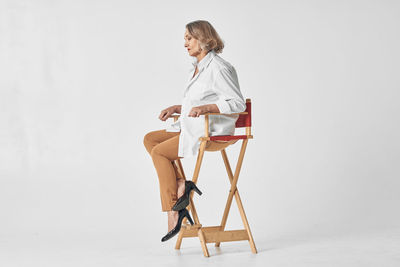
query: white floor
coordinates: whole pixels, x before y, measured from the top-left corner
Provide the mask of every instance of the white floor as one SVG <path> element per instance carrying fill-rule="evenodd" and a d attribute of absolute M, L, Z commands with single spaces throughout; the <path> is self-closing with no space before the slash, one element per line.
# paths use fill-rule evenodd
<path fill-rule="evenodd" d="M 359 233 L 307 235 L 297 234 L 264 238 L 255 238 L 258 254 L 252 254 L 247 241 L 231 243 L 222 243 L 220 248 L 215 248 L 212 243 L 208 245 L 211 258 L 204 257 L 198 239 L 184 239 L 181 250 L 174 250 L 175 238 L 167 242 L 161 243 L 158 236 L 151 234 L 147 239 L 141 238 L 136 239 L 134 233 L 118 234 L 60 233 L 46 236 L 38 233 L 21 235 L 0 235 L 0 266 L 4 267 L 45 266 L 59 267 L 66 266 L 114 266 L 211 266 L 274 266 L 312 266 L 387 267 L 400 267 L 400 229 L 384 229 Z"/>

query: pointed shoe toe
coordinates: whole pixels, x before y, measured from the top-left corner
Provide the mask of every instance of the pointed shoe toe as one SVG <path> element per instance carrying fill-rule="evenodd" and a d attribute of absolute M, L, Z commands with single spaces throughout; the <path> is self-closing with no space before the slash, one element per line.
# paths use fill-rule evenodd
<path fill-rule="evenodd" d="M 178 221 L 175 227 L 170 231 L 163 237 L 162 236 L 161 242 L 164 242 L 172 238 L 173 237 L 180 231 L 183 219 L 186 217 L 193 226 L 194 223 L 187 209 L 183 209 L 179 211 L 179 214 Z"/>

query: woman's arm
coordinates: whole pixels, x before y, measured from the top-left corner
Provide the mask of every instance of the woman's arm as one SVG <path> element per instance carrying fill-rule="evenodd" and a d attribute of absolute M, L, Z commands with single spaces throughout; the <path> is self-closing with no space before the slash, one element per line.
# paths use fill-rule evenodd
<path fill-rule="evenodd" d="M 203 114 L 208 113 L 220 113 L 220 111 L 217 105 L 215 104 L 207 104 L 201 106 L 193 107 L 188 115 L 190 117 L 198 117 Z"/>
<path fill-rule="evenodd" d="M 179 114 L 181 114 L 181 105 L 177 105 L 173 106 L 175 107 L 175 112 Z"/>
<path fill-rule="evenodd" d="M 215 113 L 222 113 L 226 114 L 239 113 L 245 111 L 246 107 L 246 103 L 241 93 L 237 75 L 236 70 L 232 67 L 226 67 L 221 69 L 216 73 L 214 82 L 213 84 L 213 88 L 216 92 L 218 96 L 218 100 L 213 104 L 208 104 L 192 108 L 188 115 L 190 117 L 198 117 L 203 114 L 208 112 Z"/>
<path fill-rule="evenodd" d="M 216 75 L 213 87 L 219 96 L 219 100 L 215 103 L 218 107 L 221 113 L 229 114 L 243 112 L 246 108 L 246 103 L 243 96 L 242 96 L 240 88 L 236 71 L 234 67 L 226 67 L 221 69 Z"/>
<path fill-rule="evenodd" d="M 163 121 L 167 120 L 173 113 L 181 113 L 181 105 L 173 105 L 161 111 L 160 116 L 159 114 L 159 119 Z"/>

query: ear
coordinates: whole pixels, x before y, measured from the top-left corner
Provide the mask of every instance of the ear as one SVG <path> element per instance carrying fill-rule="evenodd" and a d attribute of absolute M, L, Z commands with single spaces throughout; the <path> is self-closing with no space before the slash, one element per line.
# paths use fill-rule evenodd
<path fill-rule="evenodd" d="M 199 42 L 199 50 L 201 51 L 206 49 L 205 45 L 204 44 Z"/>

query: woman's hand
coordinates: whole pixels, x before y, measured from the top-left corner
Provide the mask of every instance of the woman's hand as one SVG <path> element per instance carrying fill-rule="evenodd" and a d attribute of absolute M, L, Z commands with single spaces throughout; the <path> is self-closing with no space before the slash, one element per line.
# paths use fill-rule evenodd
<path fill-rule="evenodd" d="M 188 115 L 190 117 L 198 117 L 203 114 L 211 112 L 212 113 L 218 113 L 220 112 L 216 104 L 206 104 L 208 105 L 204 105 L 195 107 L 194 106 L 191 110 Z"/>
<path fill-rule="evenodd" d="M 160 116 L 159 114 L 159 119 L 163 121 L 167 120 L 172 114 L 178 111 L 178 106 L 176 105 L 172 106 L 171 106 L 161 111 Z"/>

